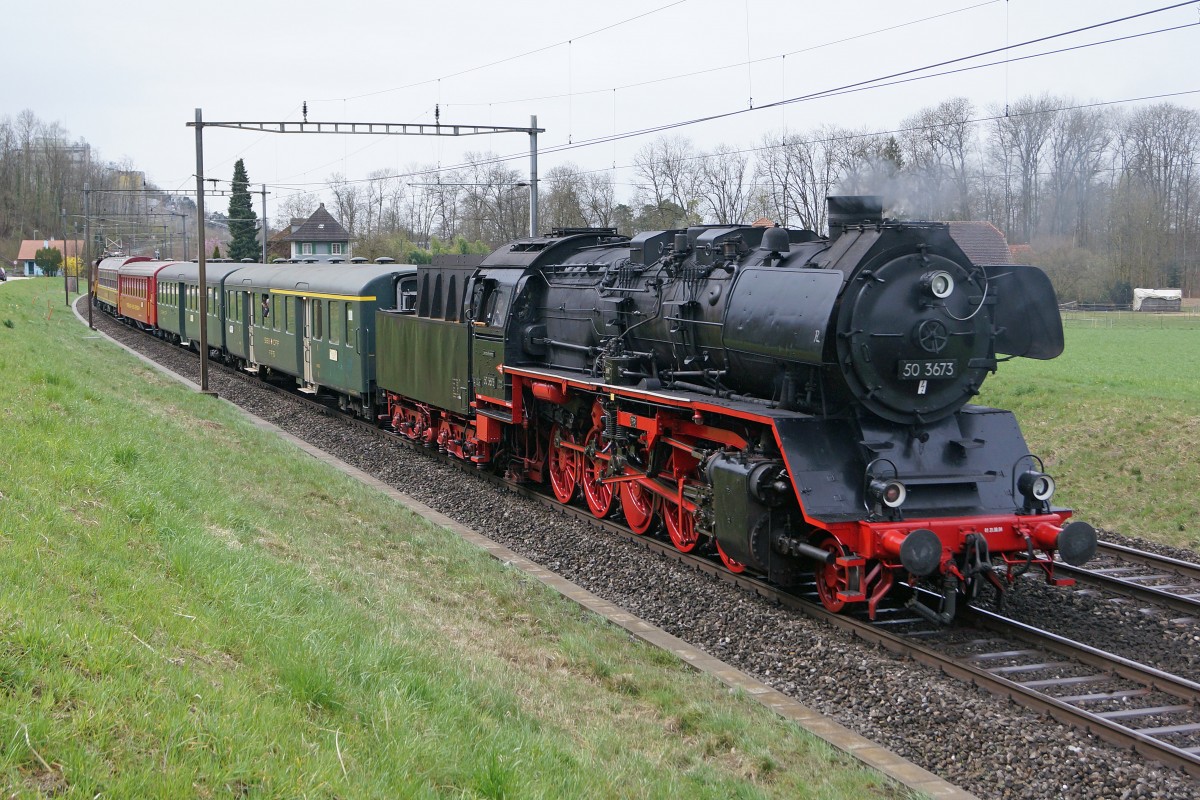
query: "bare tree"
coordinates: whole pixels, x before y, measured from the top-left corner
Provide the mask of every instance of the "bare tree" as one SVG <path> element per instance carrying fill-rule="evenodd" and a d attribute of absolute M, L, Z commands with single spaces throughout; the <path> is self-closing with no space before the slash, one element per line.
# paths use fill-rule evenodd
<path fill-rule="evenodd" d="M 1112 137 L 1111 115 L 1107 111 L 1096 108 L 1071 108 L 1056 115 L 1050 129 L 1047 150 L 1049 173 L 1047 181 L 1046 211 L 1043 226 L 1051 235 L 1071 237 L 1076 246 L 1087 246 L 1090 221 L 1089 211 L 1102 187 L 1095 180 L 1104 165 Z"/>
<path fill-rule="evenodd" d="M 1004 201 L 1004 218 L 1001 227 L 1008 232 L 1010 239 L 1028 242 L 1035 231 L 1039 217 L 1040 185 L 1038 178 L 1044 152 L 1060 103 L 1048 95 L 1037 97 L 1023 97 L 1006 109 L 992 108 L 991 113 L 996 117 L 989 139 L 989 151 L 993 166 L 1003 175 Z"/>
<path fill-rule="evenodd" d="M 679 227 L 700 222 L 701 216 L 699 212 L 700 200 L 698 191 L 700 176 L 699 161 L 695 154 L 691 142 L 683 137 L 660 137 L 639 150 L 634 159 L 634 170 L 637 182 L 639 204 L 657 210 L 663 210 L 673 207 L 679 209 L 675 214 L 682 217 L 660 227 Z"/>
<path fill-rule="evenodd" d="M 901 122 L 904 131 L 899 140 L 911 187 L 916 190 L 906 200 L 906 205 L 915 215 L 928 219 L 969 219 L 971 214 L 971 192 L 968 153 L 974 137 L 973 106 L 966 98 L 953 98 L 933 107 L 927 108 Z"/>
<path fill-rule="evenodd" d="M 1196 270 L 1197 210 L 1200 206 L 1200 188 L 1196 166 L 1200 156 L 1200 113 L 1170 104 L 1161 104 L 1136 110 L 1123 122 L 1118 137 L 1118 152 L 1123 166 L 1115 204 L 1122 212 L 1114 227 L 1115 243 L 1121 262 L 1134 265 L 1129 282 L 1143 285 L 1151 282 L 1192 283 Z"/>
<path fill-rule="evenodd" d="M 769 134 L 764 138 L 762 152 L 757 164 L 756 184 L 762 194 L 764 209 L 771 216 L 785 225 L 804 227 L 816 231 L 824 230 L 827 222 L 826 199 L 835 187 L 840 185 L 850 170 L 851 143 L 857 138 L 849 131 L 831 126 L 824 126 L 806 135 L 792 134 Z"/>
<path fill-rule="evenodd" d="M 720 144 L 711 152 L 704 155 L 700 162 L 699 186 L 702 193 L 702 199 L 709 209 L 709 217 L 719 224 L 739 224 L 746 221 L 750 197 L 749 159 L 745 153 L 740 152 L 730 145 Z"/>
<path fill-rule="evenodd" d="M 301 192 L 284 196 L 276 203 L 276 215 L 272 221 L 272 227 L 276 230 L 281 230 L 289 227 L 293 219 L 306 219 L 315 211 L 319 203 L 319 198 L 314 193 Z"/>
<path fill-rule="evenodd" d="M 576 164 L 569 163 L 556 166 L 547 171 L 542 179 L 544 184 L 539 201 L 539 209 L 544 227 L 551 228 L 583 227 L 587 225 L 587 217 L 584 207 L 584 198 L 587 192 L 587 178 Z"/>
<path fill-rule="evenodd" d="M 528 187 L 518 186 L 523 183 L 520 172 L 494 160 L 494 154 L 467 153 L 468 166 L 456 173 L 464 190 L 460 201 L 461 230 L 468 240 L 481 240 L 494 245 L 520 237 L 527 233 L 529 224 Z"/>
<path fill-rule="evenodd" d="M 617 227 L 615 189 L 612 172 L 605 170 L 584 175 L 583 195 L 581 199 L 588 224 L 595 227 Z"/>
<path fill-rule="evenodd" d="M 359 222 L 366 204 L 365 192 L 361 183 L 348 181 L 341 173 L 334 173 L 327 179 L 326 184 L 333 195 L 335 208 L 338 220 L 352 237 L 358 235 Z"/>
<path fill-rule="evenodd" d="M 368 237 L 377 235 L 382 232 L 385 201 L 391 191 L 391 187 L 395 180 L 391 175 L 391 170 L 377 169 L 368 173 L 368 179 L 362 186 L 363 201 L 362 206 L 363 224 L 360 234 Z"/>

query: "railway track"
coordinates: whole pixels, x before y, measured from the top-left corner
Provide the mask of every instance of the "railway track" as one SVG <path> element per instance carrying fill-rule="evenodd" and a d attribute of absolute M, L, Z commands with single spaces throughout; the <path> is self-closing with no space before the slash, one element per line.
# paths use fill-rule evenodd
<path fill-rule="evenodd" d="M 560 505 L 530 488 L 518 487 L 514 490 L 549 503 L 561 511 L 610 533 L 632 539 L 653 552 L 742 587 L 772 601 L 849 632 L 854 636 L 938 670 L 1144 756 L 1200 778 L 1200 684 L 981 609 L 970 608 L 966 616 L 970 628 L 938 629 L 900 607 L 880 611 L 880 621 L 829 612 L 818 601 L 786 592 L 755 578 L 731 573 L 716 561 L 703 556 L 678 552 L 670 543 L 648 536 L 636 536 L 615 523 L 595 519 L 586 509 Z M 943 646 L 950 637 L 962 638 L 948 647 Z M 1174 739 L 1191 736 L 1182 746 Z"/>
<path fill-rule="evenodd" d="M 1113 593 L 1146 602 L 1161 605 L 1191 616 L 1200 617 L 1200 565 L 1121 545 L 1102 541 L 1098 546 L 1098 554 L 1103 558 L 1099 566 L 1075 567 L 1059 562 L 1054 569 L 1062 575 Z"/>
<path fill-rule="evenodd" d="M 529 486 L 519 486 L 360 420 L 289 388 L 261 380 L 263 389 L 306 402 L 323 414 L 349 421 L 371 435 L 405 444 L 479 475 L 505 490 L 525 496 L 609 534 L 627 539 L 658 555 L 754 593 L 777 604 L 825 622 L 855 637 L 916 661 L 1102 739 L 1200 778 L 1200 684 L 982 610 L 970 609 L 971 628 L 936 629 L 900 608 L 882 610 L 878 622 L 830 612 L 818 602 L 780 589 L 755 578 L 729 572 L 713 557 L 680 552 L 669 542 L 650 535 L 638 536 L 613 521 L 596 519 L 585 507 L 565 506 Z M 242 371 L 217 365 L 219 369 L 244 377 Z"/>

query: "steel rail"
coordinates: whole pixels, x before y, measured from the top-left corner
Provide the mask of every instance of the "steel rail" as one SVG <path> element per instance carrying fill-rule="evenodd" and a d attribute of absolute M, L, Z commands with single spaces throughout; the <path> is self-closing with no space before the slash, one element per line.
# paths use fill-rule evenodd
<path fill-rule="evenodd" d="M 1126 576 L 1111 574 L 1110 570 L 1120 570 L 1124 568 L 1101 568 L 1075 567 L 1056 561 L 1055 570 L 1063 575 L 1116 594 L 1159 605 L 1190 615 L 1200 615 L 1200 564 L 1193 563 L 1109 542 L 1099 542 L 1098 552 L 1117 560 L 1141 565 L 1157 571 L 1179 576 L 1182 580 L 1181 592 L 1169 591 L 1168 587 L 1141 584 L 1138 579 L 1145 580 L 1148 576 Z M 1159 574 L 1152 577 L 1163 577 Z"/>

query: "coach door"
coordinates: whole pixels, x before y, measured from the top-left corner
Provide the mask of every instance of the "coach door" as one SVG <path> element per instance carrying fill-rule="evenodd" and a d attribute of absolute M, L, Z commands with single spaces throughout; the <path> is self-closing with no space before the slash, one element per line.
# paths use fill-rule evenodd
<path fill-rule="evenodd" d="M 251 365 L 259 364 L 256 352 L 256 341 L 257 337 L 256 326 L 261 320 L 259 307 L 255 300 L 256 296 L 254 292 L 247 291 L 242 293 L 243 310 L 246 329 L 248 353 L 248 360 Z"/>
<path fill-rule="evenodd" d="M 309 298 L 297 298 L 297 311 L 302 315 L 301 326 L 303 341 L 302 345 L 303 377 L 306 384 L 311 386 L 314 382 L 312 357 L 314 332 L 319 336 L 319 331 L 314 331 L 314 323 L 319 324 L 319 314 L 320 300 Z"/>

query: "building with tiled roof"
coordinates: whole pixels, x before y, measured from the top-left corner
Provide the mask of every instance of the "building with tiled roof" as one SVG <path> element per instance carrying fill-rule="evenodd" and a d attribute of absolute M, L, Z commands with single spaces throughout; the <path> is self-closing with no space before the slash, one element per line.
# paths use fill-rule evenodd
<path fill-rule="evenodd" d="M 320 261 L 329 261 L 333 259 L 348 259 L 351 254 L 349 245 L 350 236 L 343 226 L 327 211 L 323 203 L 307 220 L 300 221 L 293 219 L 288 233 L 279 239 L 290 244 L 290 259 L 302 259 L 314 258 Z"/>
<path fill-rule="evenodd" d="M 993 223 L 982 221 L 952 221 L 948 223 L 951 236 L 974 265 L 1000 265 L 1013 263 L 1009 246 L 1004 234 Z"/>
<path fill-rule="evenodd" d="M 41 249 L 46 248 L 56 249 L 63 254 L 64 267 L 67 259 L 72 258 L 82 259 L 84 248 L 84 240 L 60 240 L 52 239 L 45 239 L 23 240 L 20 245 L 19 251 L 16 261 L 16 267 L 22 271 L 24 275 L 29 276 L 41 275 L 43 271 L 35 264 L 36 252 Z"/>

